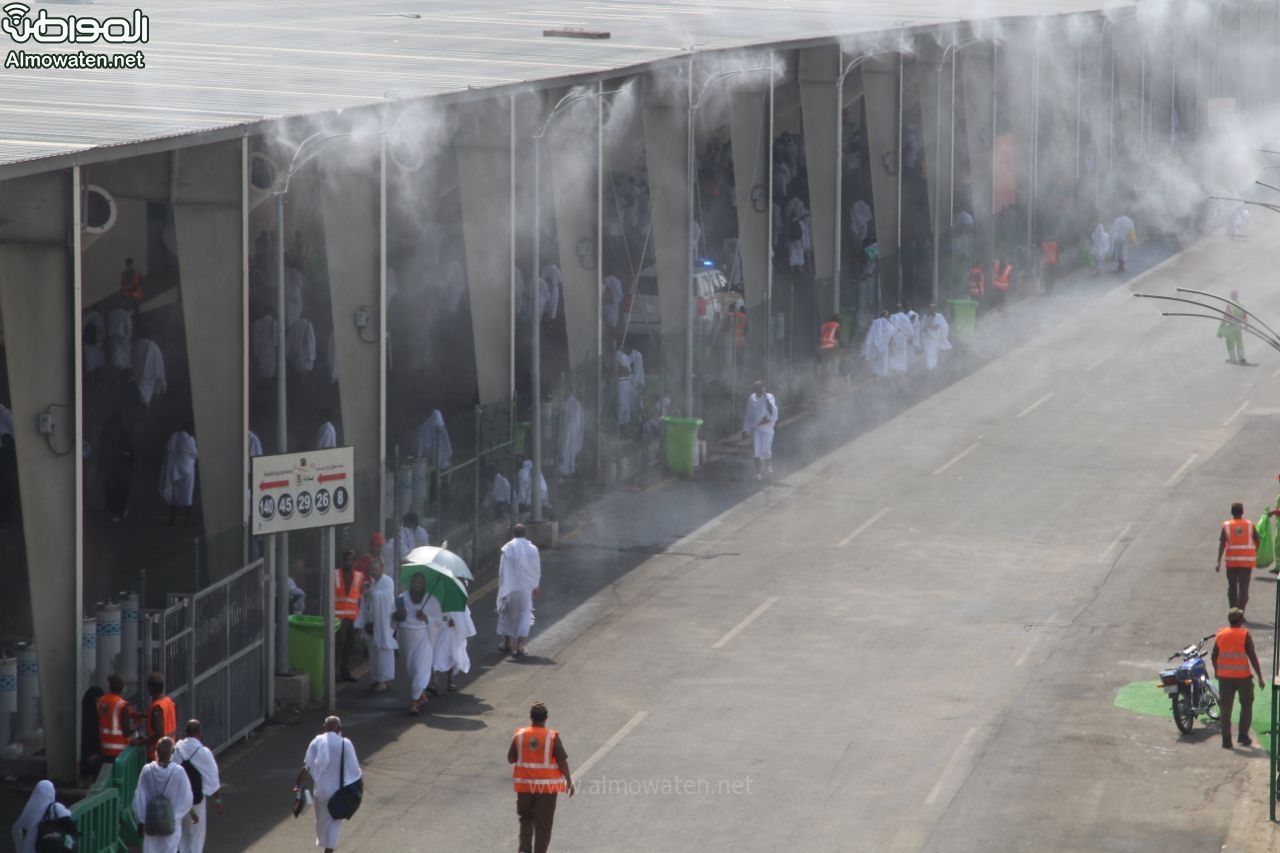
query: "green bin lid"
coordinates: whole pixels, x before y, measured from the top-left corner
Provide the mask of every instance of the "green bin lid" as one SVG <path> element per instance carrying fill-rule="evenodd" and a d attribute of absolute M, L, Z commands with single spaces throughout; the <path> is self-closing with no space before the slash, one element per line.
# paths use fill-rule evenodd
<path fill-rule="evenodd" d="M 691 418 L 664 416 L 660 418 L 661 423 L 682 427 L 692 427 L 696 428 L 703 426 L 703 420 L 699 418 Z"/>

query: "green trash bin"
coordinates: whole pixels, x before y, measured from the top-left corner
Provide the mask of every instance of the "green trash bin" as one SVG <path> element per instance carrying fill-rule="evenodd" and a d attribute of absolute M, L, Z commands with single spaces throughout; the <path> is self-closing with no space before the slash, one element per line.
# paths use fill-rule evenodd
<path fill-rule="evenodd" d="M 289 616 L 289 665 L 292 670 L 306 673 L 309 677 L 312 701 L 319 701 L 324 695 L 324 617 L 294 614 Z M 334 619 L 334 632 L 340 623 Z"/>
<path fill-rule="evenodd" d="M 958 340 L 967 341 L 971 340 L 974 333 L 976 318 L 977 302 L 970 299 L 959 299 L 957 300 L 948 300 L 952 312 L 951 328 Z"/>
<path fill-rule="evenodd" d="M 519 421 L 516 425 L 515 434 L 513 440 L 513 452 L 518 457 L 525 455 L 526 441 L 531 425 L 531 421 Z"/>
<path fill-rule="evenodd" d="M 856 312 L 854 308 L 843 309 L 840 313 L 840 341 L 842 345 L 849 346 L 853 338 L 855 330 L 855 320 Z"/>
<path fill-rule="evenodd" d="M 667 466 L 671 472 L 683 476 L 692 476 L 695 466 L 698 430 L 704 424 L 701 418 L 681 418 L 665 416 L 660 419 L 664 426 L 664 438 Z"/>

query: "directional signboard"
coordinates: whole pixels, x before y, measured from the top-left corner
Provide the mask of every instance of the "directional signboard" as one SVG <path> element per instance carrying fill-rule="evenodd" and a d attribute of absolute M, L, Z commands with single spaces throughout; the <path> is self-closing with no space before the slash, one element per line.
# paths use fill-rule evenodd
<path fill-rule="evenodd" d="M 354 523 L 354 452 L 352 446 L 328 449 L 271 456 L 258 456 L 251 459 L 252 508 L 251 531 L 256 535 Z"/>

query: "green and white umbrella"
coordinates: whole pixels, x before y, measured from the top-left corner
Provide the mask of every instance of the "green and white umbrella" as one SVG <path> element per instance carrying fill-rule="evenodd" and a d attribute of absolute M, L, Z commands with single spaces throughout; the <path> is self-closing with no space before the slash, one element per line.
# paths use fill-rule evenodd
<path fill-rule="evenodd" d="M 443 612 L 461 612 L 466 609 L 468 602 L 468 594 L 466 589 L 458 578 L 447 568 L 432 564 L 409 563 L 402 566 L 400 572 L 400 586 L 407 596 L 413 574 L 423 574 L 426 587 L 426 592 L 429 597 L 434 596 L 440 604 Z"/>
<path fill-rule="evenodd" d="M 457 554 L 444 547 L 430 546 L 423 546 L 413 549 L 405 558 L 405 562 L 426 565 L 433 565 L 449 570 L 453 576 L 461 580 L 469 581 L 473 580 L 473 576 L 465 561 Z"/>

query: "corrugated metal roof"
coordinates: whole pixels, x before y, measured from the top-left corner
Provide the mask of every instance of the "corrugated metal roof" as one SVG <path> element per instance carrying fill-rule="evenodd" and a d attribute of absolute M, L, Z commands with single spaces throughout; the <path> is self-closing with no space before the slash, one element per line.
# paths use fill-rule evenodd
<path fill-rule="evenodd" d="M 404 99 L 597 73 L 649 63 L 693 50 L 711 50 L 858 34 L 916 24 L 940 23 L 978 14 L 970 4 L 935 0 L 556 0 L 166 0 L 150 5 L 141 0 L 151 28 L 147 45 L 20 45 L 0 31 L 0 52 L 61 52 L 144 53 L 145 70 L 32 70 L 0 67 L 0 176 L 14 164 L 136 142 L 188 135 L 278 118 Z M 1106 0 L 984 0 L 980 17 L 1079 11 L 1110 5 Z M 42 9 L 50 16 L 131 17 L 137 5 L 90 3 L 32 4 L 32 16 Z M 543 37 L 543 30 L 566 28 L 610 32 L 609 39 Z"/>

